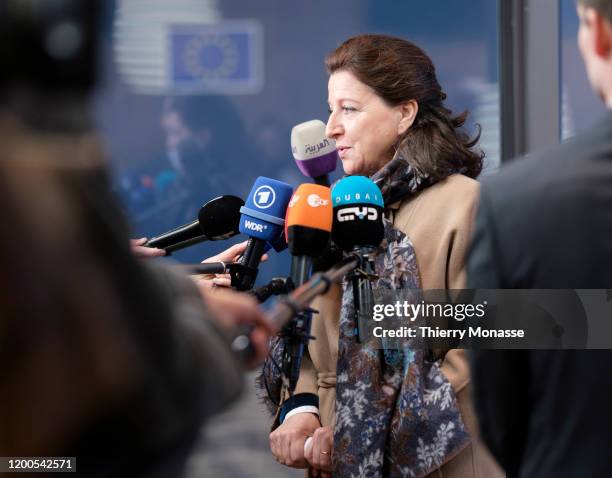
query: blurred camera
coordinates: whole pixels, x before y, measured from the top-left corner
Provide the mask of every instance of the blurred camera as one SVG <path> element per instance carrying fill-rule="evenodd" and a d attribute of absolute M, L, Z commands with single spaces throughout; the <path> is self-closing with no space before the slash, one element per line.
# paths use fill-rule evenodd
<path fill-rule="evenodd" d="M 0 87 L 4 88 L 16 85 L 26 85 L 40 90 L 69 91 L 89 90 L 95 85 L 97 60 L 96 49 L 97 30 L 99 26 L 100 0 L 1 0 L 0 8 Z"/>

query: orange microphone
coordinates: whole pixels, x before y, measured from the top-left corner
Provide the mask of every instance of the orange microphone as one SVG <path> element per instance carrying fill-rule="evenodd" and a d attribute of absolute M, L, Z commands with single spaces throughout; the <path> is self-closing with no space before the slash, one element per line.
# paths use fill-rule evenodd
<path fill-rule="evenodd" d="M 313 258 L 318 257 L 324 253 L 329 243 L 330 239 L 333 220 L 333 212 L 330 188 L 316 184 L 306 183 L 299 186 L 294 193 L 289 203 L 286 216 L 285 234 L 290 252 L 293 257 L 291 269 L 291 277 L 296 287 L 302 284 L 308 279 Z"/>

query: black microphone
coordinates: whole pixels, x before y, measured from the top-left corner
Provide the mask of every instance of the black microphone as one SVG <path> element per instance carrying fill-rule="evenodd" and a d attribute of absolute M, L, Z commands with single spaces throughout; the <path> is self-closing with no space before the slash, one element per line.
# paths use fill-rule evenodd
<path fill-rule="evenodd" d="M 244 201 L 238 197 L 230 195 L 226 195 L 212 199 L 202 206 L 199 212 L 197 220 L 181 226 L 148 240 L 144 246 L 163 249 L 169 252 L 187 247 L 191 245 L 209 240 L 211 241 L 227 239 L 239 234 L 240 208 L 244 205 Z"/>
<path fill-rule="evenodd" d="M 240 263 L 244 267 L 239 273 L 236 289 L 243 291 L 251 289 L 257 276 L 259 264 L 268 242 L 272 243 L 279 238 L 283 230 L 285 213 L 293 190 L 289 184 L 265 177 L 258 177 L 255 182 L 250 192 L 245 205 L 240 210 L 239 231 L 249 236 L 248 243 Z"/>
<path fill-rule="evenodd" d="M 351 275 L 354 298 L 354 312 L 355 334 L 358 341 L 362 340 L 366 322 L 372 316 L 374 303 L 371 280 L 374 276 L 372 254 L 383 239 L 384 235 L 383 213 L 384 205 L 381 190 L 369 178 L 361 176 L 350 176 L 338 181 L 332 191 L 332 197 L 334 212 L 333 218 L 332 237 L 333 241 L 345 251 L 355 253 L 360 259 L 360 265 Z"/>

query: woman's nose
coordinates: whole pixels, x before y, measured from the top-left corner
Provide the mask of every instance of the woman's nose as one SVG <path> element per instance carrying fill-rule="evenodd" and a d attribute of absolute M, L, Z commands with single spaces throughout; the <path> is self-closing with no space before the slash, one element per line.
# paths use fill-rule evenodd
<path fill-rule="evenodd" d="M 329 117 L 326 127 L 325 133 L 328 138 L 335 139 L 341 134 L 342 130 L 341 124 L 337 121 L 333 112 Z"/>

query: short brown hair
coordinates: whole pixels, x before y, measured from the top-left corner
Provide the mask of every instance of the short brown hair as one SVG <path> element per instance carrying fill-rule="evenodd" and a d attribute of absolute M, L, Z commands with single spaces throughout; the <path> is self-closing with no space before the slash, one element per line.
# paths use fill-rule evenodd
<path fill-rule="evenodd" d="M 612 0 L 576 0 L 578 4 L 584 7 L 589 7 L 594 9 L 600 13 L 608 22 L 612 23 Z"/>
<path fill-rule="evenodd" d="M 388 104 L 393 106 L 415 99 L 419 107 L 415 122 L 401 138 L 397 147 L 398 154 L 405 158 L 416 170 L 436 180 L 442 180 L 453 172 L 460 171 L 470 177 L 477 177 L 482 169 L 483 152 L 472 150 L 480 136 L 480 129 L 473 140 L 462 129 L 468 114 L 467 110 L 456 116 L 442 104 L 446 96 L 438 82 L 432 61 L 422 49 L 407 40 L 391 36 L 366 34 L 350 38 L 328 55 L 325 62 L 328 72 L 349 71 L 363 83 L 369 86 Z"/>

